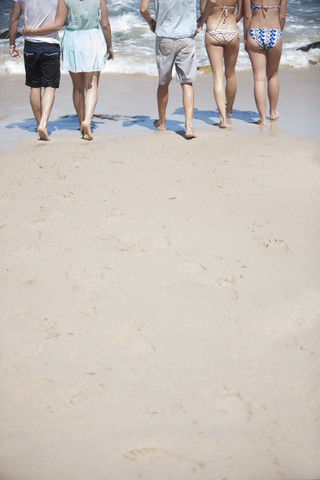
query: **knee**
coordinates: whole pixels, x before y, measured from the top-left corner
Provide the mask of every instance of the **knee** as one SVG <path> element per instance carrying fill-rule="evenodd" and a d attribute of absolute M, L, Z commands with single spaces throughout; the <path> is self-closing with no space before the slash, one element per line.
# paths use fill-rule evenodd
<path fill-rule="evenodd" d="M 227 82 L 234 82 L 236 79 L 235 71 L 226 71 L 225 73 L 225 77 Z"/>
<path fill-rule="evenodd" d="M 272 70 L 274 71 L 267 72 L 267 78 L 268 82 L 273 81 L 278 81 L 278 70 Z"/>
<path fill-rule="evenodd" d="M 254 82 L 257 83 L 265 83 L 266 81 L 266 73 L 255 72 L 254 75 Z"/>
<path fill-rule="evenodd" d="M 214 82 L 215 84 L 219 84 L 219 85 L 224 83 L 224 75 L 223 70 L 218 70 L 220 71 L 215 70 L 214 72 L 213 70 L 213 74 Z"/>
<path fill-rule="evenodd" d="M 84 87 L 77 86 L 73 86 L 73 91 L 74 93 L 79 95 L 83 95 L 85 90 Z"/>
<path fill-rule="evenodd" d="M 168 92 L 169 88 L 169 83 L 161 84 L 159 82 L 158 87 L 158 92 L 164 94 Z"/>

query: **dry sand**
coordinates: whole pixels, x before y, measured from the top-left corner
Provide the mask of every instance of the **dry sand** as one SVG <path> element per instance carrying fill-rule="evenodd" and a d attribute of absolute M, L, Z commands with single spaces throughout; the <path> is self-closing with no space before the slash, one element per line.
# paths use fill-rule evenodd
<path fill-rule="evenodd" d="M 238 117 L 226 131 L 211 127 L 208 121 L 196 140 L 186 141 L 180 133 L 182 123 L 170 123 L 171 131 L 160 133 L 147 128 L 149 119 L 131 124 L 135 135 L 120 135 L 118 122 L 106 120 L 96 127 L 94 142 L 81 141 L 72 118 L 65 129 L 51 131 L 51 142 L 36 142 L 34 132 L 22 128 L 23 140 L 0 157 L 1 193 L 1 337 L 1 427 L 0 480 L 315 480 L 320 478 L 319 387 L 320 362 L 319 339 L 320 274 L 319 263 L 319 224 L 320 190 L 319 141 L 303 135 L 297 138 L 293 127 L 268 127 L 265 132 Z M 116 113 L 130 116 L 143 114 L 143 107 L 126 82 L 128 93 Z M 151 123 L 154 107 L 154 79 L 145 86 L 145 108 Z M 117 124 L 118 134 L 107 135 L 98 133 L 112 126 Z M 281 102 L 289 104 L 294 92 L 288 90 Z M 170 99 L 174 108 L 181 100 L 179 91 Z M 28 116 L 19 103 L 20 123 Z M 300 111 L 301 124 L 308 119 Z M 239 94 L 239 105 L 247 99 Z M 7 116 L 2 125 L 12 122 Z"/>

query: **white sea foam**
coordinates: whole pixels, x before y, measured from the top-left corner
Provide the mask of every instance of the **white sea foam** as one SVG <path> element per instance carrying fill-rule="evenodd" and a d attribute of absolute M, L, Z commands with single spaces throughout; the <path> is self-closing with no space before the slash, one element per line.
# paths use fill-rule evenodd
<path fill-rule="evenodd" d="M 115 56 L 115 60 L 108 61 L 102 73 L 107 72 L 125 74 L 144 74 L 153 76 L 157 75 L 157 73 L 154 56 L 154 42 L 148 42 L 143 46 L 132 41 L 119 42 L 114 44 Z M 281 61 L 281 67 L 303 68 L 318 64 L 320 64 L 320 49 L 310 49 L 307 53 L 297 49 L 312 42 L 307 37 L 305 39 L 293 42 L 289 44 L 284 43 L 283 51 Z M 3 52 L 0 56 L 0 75 L 17 74 L 24 74 L 24 69 L 23 56 L 16 58 L 9 57 L 8 53 Z M 237 63 L 237 71 L 245 71 L 251 68 L 250 60 L 241 43 L 239 55 Z M 196 48 L 198 63 L 199 66 L 208 65 L 208 58 L 203 43 L 198 40 Z M 22 55 L 22 48 L 20 52 Z"/>
<path fill-rule="evenodd" d="M 121 33 L 130 32 L 132 28 L 137 27 L 141 27 L 144 31 L 145 27 L 140 20 L 136 15 L 128 13 L 129 14 L 118 15 L 120 16 L 114 17 L 113 16 L 112 23 L 112 30 L 113 34 Z"/>

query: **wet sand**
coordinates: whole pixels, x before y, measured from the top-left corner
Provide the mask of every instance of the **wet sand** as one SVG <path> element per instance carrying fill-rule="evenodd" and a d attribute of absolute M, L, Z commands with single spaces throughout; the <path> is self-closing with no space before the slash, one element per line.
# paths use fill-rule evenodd
<path fill-rule="evenodd" d="M 93 133 L 100 135 L 126 135 L 145 134 L 154 132 L 153 122 L 157 115 L 156 97 L 157 79 L 153 77 L 107 74 L 103 74 L 100 81 L 99 96 L 94 123 Z M 281 136 L 301 137 L 318 139 L 320 123 L 319 117 L 320 103 L 319 84 L 320 66 L 307 69 L 280 70 L 280 96 L 279 103 L 280 119 L 270 123 L 263 133 Z M 0 82 L 2 93 L 2 112 L 0 116 L 0 133 L 1 139 L 0 152 L 7 151 L 15 145 L 17 140 L 38 138 L 34 134 L 36 126 L 29 103 L 29 89 L 24 84 L 24 76 L 0 76 Z M 253 96 L 253 82 L 251 72 L 237 73 L 238 89 L 232 120 L 228 123 L 230 131 L 260 134 L 260 129 L 251 123 L 259 119 Z M 55 102 L 48 126 L 49 134 L 56 138 L 75 135 L 79 126 L 75 114 L 71 96 L 71 82 L 68 74 L 62 74 L 61 88 L 57 90 Z M 213 96 L 212 74 L 199 74 L 195 87 L 195 114 L 194 125 L 196 130 L 209 130 L 215 132 L 213 125 L 220 121 Z M 182 131 L 185 124 L 181 102 L 181 88 L 174 80 L 170 87 L 167 128 L 172 131 Z"/>

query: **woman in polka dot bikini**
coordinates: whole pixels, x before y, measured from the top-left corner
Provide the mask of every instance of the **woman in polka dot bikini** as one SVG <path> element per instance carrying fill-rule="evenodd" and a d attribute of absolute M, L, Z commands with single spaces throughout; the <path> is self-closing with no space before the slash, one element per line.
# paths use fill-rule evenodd
<path fill-rule="evenodd" d="M 214 81 L 214 95 L 220 116 L 220 121 L 217 125 L 221 128 L 226 128 L 227 124 L 226 119 L 232 117 L 232 109 L 236 94 L 237 86 L 235 71 L 236 62 L 238 57 L 239 47 L 240 41 L 237 23 L 242 17 L 242 0 L 200 0 L 200 8 L 201 16 L 198 21 L 198 27 L 202 28 L 203 24 L 206 23 L 205 43 L 207 52 L 212 69 Z M 224 85 L 224 76 L 226 80 L 226 85 Z"/>

